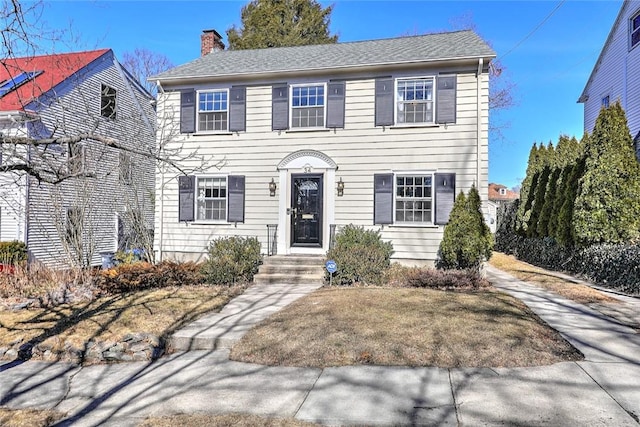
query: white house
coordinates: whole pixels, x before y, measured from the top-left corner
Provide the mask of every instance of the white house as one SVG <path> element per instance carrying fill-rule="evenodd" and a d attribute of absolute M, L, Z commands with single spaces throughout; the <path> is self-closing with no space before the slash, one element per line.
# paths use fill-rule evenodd
<path fill-rule="evenodd" d="M 584 104 L 584 132 L 592 132 L 601 107 L 619 101 L 626 113 L 629 128 L 636 144 L 637 153 L 640 157 L 640 80 L 638 76 L 640 72 L 640 1 L 625 0 L 622 4 L 621 8 L 578 102 Z"/>
<path fill-rule="evenodd" d="M 496 53 L 472 31 L 466 31 L 337 44 L 235 51 L 225 50 L 216 31 L 205 31 L 202 36 L 203 57 L 153 77 L 159 86 L 158 102 L 159 134 L 163 127 L 179 126 L 181 134 L 172 142 L 188 152 L 215 158 L 210 168 L 181 176 L 157 173 L 155 245 L 158 258 L 201 259 L 210 240 L 230 235 L 255 236 L 262 242 L 264 254 L 325 254 L 337 229 L 349 223 L 380 230 L 383 238 L 394 243 L 394 260 L 414 264 L 433 264 L 455 194 L 477 185 L 486 210 L 488 177 L 488 65 Z"/>
<path fill-rule="evenodd" d="M 4 59 L 0 68 L 0 131 L 2 135 L 0 173 L 0 241 L 17 240 L 27 243 L 30 259 L 53 266 L 94 265 L 101 263 L 100 253 L 118 250 L 131 233 L 131 219 L 138 219 L 152 229 L 155 162 L 141 153 L 152 152 L 155 142 L 155 100 L 119 63 L 110 49 L 93 51 Z M 124 149 L 109 147 L 94 139 L 70 140 L 83 134 L 99 135 L 110 139 Z M 47 145 L 42 142 L 60 138 Z"/>

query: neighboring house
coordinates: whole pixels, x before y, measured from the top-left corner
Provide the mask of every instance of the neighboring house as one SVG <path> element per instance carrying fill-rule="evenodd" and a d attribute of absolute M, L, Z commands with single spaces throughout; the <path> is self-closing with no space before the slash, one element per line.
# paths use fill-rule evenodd
<path fill-rule="evenodd" d="M 100 252 L 112 252 L 125 246 L 132 235 L 134 219 L 151 229 L 153 225 L 153 196 L 155 173 L 154 160 L 139 153 L 152 151 L 155 145 L 155 100 L 119 63 L 110 49 L 83 52 L 5 59 L 0 67 L 0 131 L 2 135 L 1 153 L 5 172 L 0 172 L 0 241 L 19 240 L 27 243 L 30 260 L 57 267 L 100 264 Z M 111 148 L 95 140 L 65 142 L 64 138 L 74 137 L 84 133 L 90 133 L 111 139 L 127 150 Z M 24 137 L 37 142 L 49 138 L 61 138 L 62 143 L 46 145 L 14 145 L 8 137 Z M 35 169 L 29 175 L 19 171 L 6 171 L 9 166 L 29 163 Z M 68 177 L 55 184 L 44 182 Z"/>
<path fill-rule="evenodd" d="M 500 207 L 515 200 L 519 199 L 519 193 L 511 190 L 502 184 L 489 183 L 488 190 L 489 207 L 488 212 L 488 216 L 486 219 L 491 231 L 495 233 L 497 226 L 497 217 Z"/>
<path fill-rule="evenodd" d="M 225 236 L 255 236 L 262 242 L 264 254 L 326 254 L 336 229 L 348 224 L 381 230 L 382 239 L 393 242 L 394 260 L 415 264 L 433 264 L 455 195 L 477 185 L 486 211 L 488 170 L 489 62 L 496 56 L 492 49 L 472 31 L 466 31 L 337 44 L 238 51 L 223 50 L 218 32 L 206 30 L 202 36 L 202 57 L 152 78 L 159 83 L 158 108 L 159 134 L 164 127 L 181 128 L 173 144 L 202 156 L 214 156 L 215 167 L 185 176 L 159 174 L 156 192 L 156 251 L 160 258 L 201 259 L 210 240 Z"/>
<path fill-rule="evenodd" d="M 593 131 L 600 109 L 619 100 L 626 113 L 628 124 L 636 148 L 636 152 L 640 159 L 640 77 L 640 12 L 640 1 L 633 1 L 625 0 L 622 4 L 621 8 L 578 102 L 584 104 L 584 130 L 589 133 Z"/>

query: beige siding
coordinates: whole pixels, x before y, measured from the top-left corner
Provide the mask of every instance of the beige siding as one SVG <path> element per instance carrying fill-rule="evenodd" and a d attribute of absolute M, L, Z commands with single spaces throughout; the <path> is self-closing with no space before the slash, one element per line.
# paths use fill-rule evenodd
<path fill-rule="evenodd" d="M 269 197 L 268 184 L 273 177 L 279 186 L 277 165 L 288 155 L 299 150 L 317 150 L 331 158 L 338 166 L 335 176 L 336 181 L 341 178 L 345 184 L 344 197 L 336 197 L 336 182 L 325 182 L 325 195 L 334 202 L 334 223 L 339 226 L 351 223 L 378 229 L 373 223 L 373 174 L 394 171 L 456 172 L 457 189 L 466 191 L 476 182 L 477 140 L 477 97 L 478 83 L 475 73 L 470 70 L 457 76 L 457 124 L 411 128 L 374 126 L 374 78 L 348 80 L 346 84 L 345 115 L 345 129 L 312 131 L 271 131 L 271 86 L 267 82 L 247 88 L 247 131 L 223 135 L 178 135 L 172 143 L 188 151 L 197 149 L 199 156 L 223 160 L 223 167 L 208 169 L 211 174 L 238 174 L 246 176 L 246 207 L 244 224 L 223 224 L 179 223 L 177 181 L 172 173 L 157 176 L 156 233 L 156 248 L 167 256 L 199 258 L 212 238 L 230 235 L 254 236 L 259 238 L 266 253 L 267 225 L 280 222 L 279 201 L 281 197 L 289 198 L 286 189 L 278 188 L 276 197 Z M 382 228 L 382 237 L 394 243 L 395 258 L 420 262 L 433 262 L 443 231 L 442 225 L 417 227 L 387 225 Z M 487 199 L 488 156 L 487 135 L 488 114 L 487 109 L 488 79 L 484 73 L 481 80 L 482 100 L 480 189 L 483 200 Z M 179 111 L 180 93 L 166 88 L 167 92 L 158 99 L 159 117 L 165 117 L 165 111 Z M 196 160 L 184 163 L 185 168 L 196 167 Z M 170 113 L 175 123 L 179 122 L 179 117 Z M 287 248 L 277 247 L 280 254 Z"/>
<path fill-rule="evenodd" d="M 25 213 L 26 196 L 25 192 L 26 188 L 26 182 L 24 177 L 16 173 L 0 173 L 0 241 L 10 241 L 15 240 L 24 241 Z M 0 131 L 7 136 L 26 136 L 26 127 L 8 120 L 0 123 Z M 13 156 L 7 147 L 3 147 L 2 158 L 3 163 L 10 163 Z"/>

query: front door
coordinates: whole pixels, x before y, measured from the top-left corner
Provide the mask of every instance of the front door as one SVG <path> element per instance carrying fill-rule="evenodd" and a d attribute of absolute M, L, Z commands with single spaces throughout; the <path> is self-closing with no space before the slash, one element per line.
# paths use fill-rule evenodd
<path fill-rule="evenodd" d="M 292 175 L 291 232 L 291 246 L 322 247 L 322 226 L 323 218 L 322 189 L 323 175 L 306 174 L 302 175 Z"/>

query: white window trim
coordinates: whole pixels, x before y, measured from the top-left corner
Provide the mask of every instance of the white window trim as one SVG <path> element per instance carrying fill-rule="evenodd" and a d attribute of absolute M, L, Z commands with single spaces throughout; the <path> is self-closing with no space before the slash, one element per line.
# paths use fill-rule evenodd
<path fill-rule="evenodd" d="M 198 224 L 230 224 L 227 222 L 228 214 L 228 206 L 229 195 L 228 188 L 228 175 L 216 174 L 211 175 L 207 174 L 207 175 L 195 175 L 194 214 L 194 223 Z M 225 199 L 225 218 L 222 220 L 216 220 L 200 219 L 198 215 L 198 191 L 199 187 L 198 184 L 200 179 L 209 179 L 212 178 L 225 178 L 225 186 L 226 192 Z"/>
<path fill-rule="evenodd" d="M 201 134 L 233 134 L 229 131 L 230 113 L 230 92 L 229 88 L 217 88 L 213 89 L 205 89 L 196 91 L 196 133 Z M 199 116 L 201 112 L 199 98 L 201 93 L 224 92 L 222 91 L 226 92 L 227 98 L 227 109 L 225 110 L 227 114 L 226 129 L 222 130 L 200 130 L 200 123 Z M 222 110 L 218 111 L 202 111 L 203 113 L 210 112 L 222 112 Z"/>
<path fill-rule="evenodd" d="M 326 129 L 327 113 L 327 82 L 316 82 L 314 83 L 297 83 L 289 85 L 289 130 L 294 131 L 304 131 L 319 130 Z M 293 92 L 294 88 L 305 87 L 315 87 L 317 86 L 323 86 L 324 99 L 323 102 L 323 122 L 322 126 L 308 127 L 293 127 Z M 299 107 L 302 108 L 307 108 L 305 107 Z"/>
<path fill-rule="evenodd" d="M 392 200 L 393 208 L 393 226 L 408 227 L 432 227 L 436 228 L 438 227 L 435 223 L 434 217 L 435 213 L 435 177 L 436 171 L 430 170 L 411 170 L 407 171 L 404 170 L 400 171 L 393 171 L 393 196 Z M 431 218 L 430 222 L 417 222 L 397 221 L 396 216 L 397 186 L 397 176 L 423 176 L 425 175 L 430 175 L 432 180 L 431 191 Z"/>
<path fill-rule="evenodd" d="M 639 15 L 640 17 L 640 9 L 633 14 L 629 20 L 629 33 L 628 31 L 629 37 L 629 50 L 631 50 L 640 45 L 640 40 L 634 45 L 632 41 L 634 29 L 633 31 L 633 22 Z M 639 28 L 634 31 L 636 31 L 640 32 L 640 26 Z"/>
<path fill-rule="evenodd" d="M 436 75 L 423 75 L 421 76 L 398 77 L 394 79 L 394 91 L 393 96 L 394 102 L 393 106 L 394 110 L 394 123 L 393 127 L 420 127 L 439 126 L 436 122 L 436 99 L 437 95 L 436 90 Z M 398 82 L 408 80 L 424 80 L 429 78 L 432 82 L 432 107 L 433 111 L 432 118 L 432 122 L 398 123 L 398 107 L 397 109 L 398 101 Z"/>

